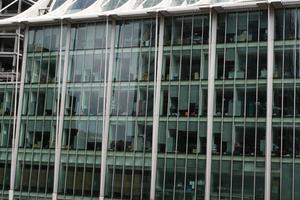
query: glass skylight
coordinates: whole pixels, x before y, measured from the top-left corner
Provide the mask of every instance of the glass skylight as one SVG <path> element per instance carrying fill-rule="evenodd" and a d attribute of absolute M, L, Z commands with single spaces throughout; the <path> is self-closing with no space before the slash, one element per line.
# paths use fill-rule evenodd
<path fill-rule="evenodd" d="M 171 6 L 179 6 L 183 4 L 186 0 L 173 0 L 171 4 Z"/>
<path fill-rule="evenodd" d="M 200 0 L 187 0 L 187 4 L 193 4 L 199 1 Z"/>
<path fill-rule="evenodd" d="M 88 7 L 93 4 L 96 0 L 77 0 L 70 9 L 69 12 L 70 13 L 72 13 L 80 11 Z"/>
<path fill-rule="evenodd" d="M 134 7 L 135 8 L 136 8 L 142 4 L 145 0 L 136 0 Z"/>
<path fill-rule="evenodd" d="M 152 7 L 156 5 L 162 1 L 163 0 L 146 0 L 143 5 L 144 8 L 147 8 Z"/>
<path fill-rule="evenodd" d="M 65 3 L 66 0 L 56 0 L 54 3 L 53 8 L 52 6 L 52 10 L 54 10 L 60 6 L 64 3 Z"/>
<path fill-rule="evenodd" d="M 110 0 L 106 1 L 103 5 L 103 8 L 102 6 L 103 11 L 107 11 L 115 9 L 121 6 L 127 2 L 129 0 Z"/>

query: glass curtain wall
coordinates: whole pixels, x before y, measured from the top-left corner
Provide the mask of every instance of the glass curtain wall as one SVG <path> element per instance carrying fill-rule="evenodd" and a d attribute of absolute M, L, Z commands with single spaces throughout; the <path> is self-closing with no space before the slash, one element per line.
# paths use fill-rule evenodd
<path fill-rule="evenodd" d="M 113 71 L 110 123 L 108 141 L 108 147 L 107 168 L 105 188 L 105 197 L 111 199 L 141 199 L 145 200 L 149 199 L 150 189 L 152 138 L 152 124 L 154 92 L 154 75 L 155 53 L 155 38 L 156 24 L 154 19 L 144 19 L 142 20 L 118 21 L 116 25 L 115 48 Z"/>
<path fill-rule="evenodd" d="M 165 19 L 164 46 L 163 50 L 162 83 L 160 98 L 160 115 L 158 137 L 158 152 L 156 194 L 156 199 L 162 199 L 167 200 L 172 199 L 176 200 L 191 199 L 203 199 L 205 187 L 206 139 L 207 91 L 208 65 L 208 49 L 209 19 L 208 15 L 193 15 L 191 16 L 169 17 Z"/>
<path fill-rule="evenodd" d="M 103 118 L 104 88 L 104 82 L 106 77 L 109 54 L 108 56 L 110 42 L 110 38 L 106 38 L 107 31 L 111 32 L 111 25 L 106 23 L 98 23 L 78 24 L 72 25 L 71 30 L 68 65 L 66 96 L 64 110 L 64 121 L 62 139 L 62 146 L 59 182 L 59 199 L 72 199 L 82 197 L 93 199 L 98 199 L 100 194 L 100 176 L 101 156 L 102 140 Z"/>
<path fill-rule="evenodd" d="M 267 48 L 266 46 L 267 32 L 267 11 L 257 11 L 255 12 L 219 13 L 218 18 L 217 43 L 216 56 L 215 80 L 214 103 L 214 114 L 212 144 L 211 195 L 211 199 L 264 199 L 264 193 L 265 139 L 266 109 Z"/>
<path fill-rule="evenodd" d="M 47 198 L 51 198 L 51 194 L 53 190 L 54 159 L 56 126 L 58 99 L 58 93 L 57 89 L 59 78 L 59 63 L 63 65 L 63 61 L 65 42 L 65 38 L 62 38 L 62 44 L 60 44 L 60 39 L 61 31 L 60 27 L 52 26 L 46 27 L 36 27 L 30 28 L 28 35 L 28 47 L 27 62 L 25 72 L 24 93 L 22 99 L 21 124 L 20 128 L 19 143 L 15 185 L 16 197 L 24 196 L 29 197 L 35 193 L 43 193 Z M 60 56 L 60 45 L 62 45 L 62 51 Z M 65 29 L 63 29 L 63 35 L 65 35 Z"/>
<path fill-rule="evenodd" d="M 273 81 L 273 112 L 272 135 L 272 168 L 271 191 L 271 198 L 275 200 L 288 199 L 300 199 L 300 194 L 298 190 L 300 183 L 299 173 L 300 141 L 300 126 L 298 117 L 300 113 L 299 105 L 300 101 L 300 87 L 299 83 L 300 73 L 300 45 L 299 41 L 300 37 L 300 11 L 298 7 L 294 9 L 279 9 L 275 11 L 275 43 Z"/>
<path fill-rule="evenodd" d="M 8 198 L 8 192 L 10 184 L 10 176 L 11 156 L 11 152 L 13 133 L 14 116 L 15 86 L 14 84 L 8 85 L 10 84 L 2 84 L 0 87 L 0 199 L 3 198 L 3 199 Z"/>
<path fill-rule="evenodd" d="M 107 167 L 105 183 L 105 199 L 149 199 L 150 187 L 154 94 L 155 83 L 156 43 L 160 35 L 155 35 L 159 26 L 154 19 L 146 19 L 117 21 L 115 38 L 110 38 L 112 25 L 101 22 L 74 24 L 70 25 L 70 32 L 64 27 L 53 26 L 29 28 L 24 89 L 22 97 L 20 128 L 15 187 L 15 198 L 35 198 L 52 199 L 53 186 L 55 147 L 61 95 L 58 84 L 62 82 L 64 64 L 67 60 L 66 88 L 62 133 L 62 146 L 59 175 L 58 199 L 98 199 L 100 191 L 100 174 L 105 95 L 105 82 L 112 85 L 108 138 Z M 267 92 L 267 10 L 255 11 L 218 13 L 218 22 L 215 74 L 214 109 L 212 145 L 211 199 L 264 199 Z M 159 112 L 156 198 L 164 200 L 204 199 L 207 131 L 207 102 L 209 46 L 209 15 L 186 15 L 179 16 L 165 17 L 165 23 L 162 58 L 162 66 Z M 300 122 L 298 118 L 300 114 L 300 12 L 299 7 L 275 10 L 275 37 L 273 83 L 273 96 L 271 196 L 272 200 L 300 199 L 300 179 L 297 175 L 300 171 Z M 0 198 L 7 198 L 9 187 L 15 91 L 14 85 L 0 85 Z M 112 80 L 107 80 L 111 39 L 115 40 L 112 70 Z M 64 62 L 66 48 L 70 52 Z M 121 0 L 116 3 L 121 6 L 125 1 Z M 68 32 L 70 41 L 66 42 Z"/>

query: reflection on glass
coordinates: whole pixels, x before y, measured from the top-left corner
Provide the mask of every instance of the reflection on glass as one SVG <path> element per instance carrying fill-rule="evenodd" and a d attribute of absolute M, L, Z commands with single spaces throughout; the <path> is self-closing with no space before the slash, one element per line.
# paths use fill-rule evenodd
<path fill-rule="evenodd" d="M 141 20 L 125 21 L 126 22 L 120 21 L 118 22 L 116 28 L 115 46 L 118 48 L 127 47 L 145 47 L 154 46 L 155 44 L 155 31 L 156 27 L 155 25 L 155 21 L 151 19 L 146 19 L 142 21 Z"/>
<path fill-rule="evenodd" d="M 63 175 L 60 181 L 60 185 L 59 192 L 61 194 L 73 196 L 97 197 L 100 193 L 100 169 L 89 165 L 84 166 L 74 166 L 73 164 L 67 165 L 64 164 L 62 167 Z"/>
<path fill-rule="evenodd" d="M 173 45 L 191 45 L 191 43 L 195 45 L 200 44 L 207 44 L 208 42 L 208 32 L 209 34 L 208 27 L 209 24 L 208 17 L 205 15 L 201 16 L 195 16 L 191 17 L 189 16 L 183 17 L 179 17 L 167 18 L 165 24 L 164 45 L 168 46 L 168 45 L 172 44 Z"/>
<path fill-rule="evenodd" d="M 135 151 L 136 152 L 150 152 L 152 148 L 152 125 L 149 123 L 144 124 L 144 123 L 129 121 L 131 122 L 124 123 L 118 122 L 113 122 L 110 127 L 109 144 L 109 150 L 111 151 L 124 152 L 124 151 L 129 152 Z"/>
<path fill-rule="evenodd" d="M 37 149 L 46 149 L 53 148 L 55 144 L 55 124 L 51 121 L 39 121 L 33 122 L 35 121 L 30 121 L 27 123 L 22 122 L 21 129 L 21 134 L 20 147 L 30 148 Z"/>
<path fill-rule="evenodd" d="M 77 121 L 73 120 L 71 121 L 65 121 L 64 124 L 64 128 L 62 142 L 63 149 L 69 149 L 74 150 L 72 149 L 85 150 L 101 150 L 102 142 L 102 122 L 90 121 Z"/>
<path fill-rule="evenodd" d="M 282 89 L 276 88 L 274 89 L 273 106 L 273 116 L 276 117 L 284 116 L 287 117 L 292 117 L 294 112 L 294 92 L 293 88 L 288 88 Z"/>
<path fill-rule="evenodd" d="M 241 42 L 239 43 L 248 42 L 266 41 L 267 37 L 267 16 L 265 11 L 261 12 L 254 12 L 250 12 L 230 13 L 226 14 L 222 14 L 222 13 L 218 15 L 218 28 L 217 39 L 218 43 L 224 43 L 224 42 L 228 43 Z"/>
<path fill-rule="evenodd" d="M 190 88 L 187 86 L 183 86 L 179 87 L 175 86 L 165 87 L 165 85 L 162 89 L 161 98 L 161 102 L 160 115 L 165 116 L 172 116 L 189 117 L 206 116 L 206 111 L 207 99 L 206 101 L 207 94 L 207 90 L 199 90 L 199 86 L 191 86 Z"/>
<path fill-rule="evenodd" d="M 34 52 L 44 52 L 55 51 L 59 50 L 60 44 L 60 38 L 61 32 L 59 28 L 54 26 L 49 26 L 51 27 L 43 28 L 38 28 L 29 31 L 29 35 L 28 50 L 29 53 Z M 64 50 L 65 44 L 65 32 L 66 30 L 64 26 L 63 31 L 63 33 L 62 46 Z"/>
<path fill-rule="evenodd" d="M 198 160 L 198 161 L 191 159 L 186 160 L 184 159 L 176 159 L 176 165 L 174 159 L 168 159 L 164 160 L 162 159 L 158 159 L 158 167 L 156 191 L 156 199 L 189 199 L 195 199 L 196 197 L 200 199 L 204 198 L 204 182 L 205 160 Z"/>
<path fill-rule="evenodd" d="M 106 25 L 102 23 L 91 23 L 89 24 L 85 24 L 73 25 L 71 29 L 71 35 L 70 48 L 71 50 L 92 49 L 102 49 L 106 48 L 106 42 L 105 38 L 106 34 Z M 107 40 L 108 44 L 110 40 L 110 38 L 109 37 Z M 110 29 L 110 25 L 108 25 L 109 30 Z"/>
<path fill-rule="evenodd" d="M 200 51 L 196 50 L 192 52 L 192 56 L 190 51 L 184 50 L 186 51 L 173 51 L 171 55 L 170 56 L 170 52 L 166 52 L 164 53 L 162 73 L 162 80 L 167 81 L 176 81 L 180 80 L 185 81 L 191 80 L 194 81 L 198 81 L 203 79 L 207 79 L 208 75 L 208 55 L 206 51 Z"/>
<path fill-rule="evenodd" d="M 265 149 L 265 129 L 263 124 L 260 124 L 256 125 L 253 123 L 247 123 L 245 127 L 244 124 L 237 124 L 236 123 L 234 132 L 232 134 L 234 135 L 235 139 L 234 150 L 233 154 L 237 156 L 244 156 L 242 155 L 249 156 L 256 156 L 254 155 L 260 156 L 264 155 Z"/>
<path fill-rule="evenodd" d="M 244 78 L 251 79 L 266 79 L 267 75 L 267 52 L 265 47 L 238 47 L 237 49 L 233 48 L 227 48 L 225 49 L 221 48 L 217 48 L 216 79 L 246 79 Z"/>
<path fill-rule="evenodd" d="M 153 111 L 153 88 L 141 87 L 134 89 L 133 88 L 129 90 L 127 89 L 122 89 L 119 87 L 117 87 L 113 89 L 112 99 L 111 112 L 112 117 L 113 116 L 151 116 Z"/>
<path fill-rule="evenodd" d="M 53 180 L 54 172 L 54 168 L 53 166 L 45 165 L 37 166 L 39 165 L 32 166 L 29 164 L 21 164 L 20 169 L 20 170 L 17 174 L 21 177 L 22 181 L 19 181 L 20 183 L 16 185 L 16 189 L 18 192 L 21 188 L 22 191 L 27 191 L 43 193 L 50 193 L 52 189 Z"/>
<path fill-rule="evenodd" d="M 149 199 L 150 186 L 149 181 L 150 183 L 150 170 L 147 166 L 144 170 L 142 170 L 138 167 L 134 168 L 135 169 L 130 168 L 122 170 L 122 168 L 120 168 L 114 169 L 114 167 L 110 165 L 108 167 L 108 171 L 106 175 L 109 179 L 108 178 L 105 184 L 109 186 L 105 192 L 105 197 L 107 198 L 122 199 L 127 199 L 131 197 L 132 195 L 135 199 L 139 199 L 141 198 L 147 200 Z"/>
<path fill-rule="evenodd" d="M 0 123 L 0 137 L 1 135 L 0 142 L 0 147 L 11 147 L 12 143 L 13 135 L 13 123 L 9 121 L 4 121 Z"/>
<path fill-rule="evenodd" d="M 206 150 L 206 127 L 205 123 L 200 123 L 190 122 L 188 126 L 186 122 L 179 122 L 178 127 L 172 122 L 168 122 L 168 128 L 166 129 L 166 122 L 160 122 L 159 133 L 158 149 L 159 153 L 165 153 L 165 152 L 169 153 L 176 152 L 179 154 L 205 154 Z M 180 143 L 176 143 L 176 141 L 180 141 Z"/>

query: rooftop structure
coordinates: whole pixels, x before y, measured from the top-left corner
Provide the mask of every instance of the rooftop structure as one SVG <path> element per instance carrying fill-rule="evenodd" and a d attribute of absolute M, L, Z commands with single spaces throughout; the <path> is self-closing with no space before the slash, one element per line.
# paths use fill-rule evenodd
<path fill-rule="evenodd" d="M 9 82 L 13 83 L 19 79 L 19 75 L 16 68 L 17 62 L 21 62 L 22 58 L 23 36 L 23 30 L 14 27 L 10 28 L 6 28 L 2 27 L 0 30 L 0 82 Z M 4 19 L 7 18 L 12 17 L 26 10 L 35 3 L 35 0 L 0 0 L 0 19 Z"/>

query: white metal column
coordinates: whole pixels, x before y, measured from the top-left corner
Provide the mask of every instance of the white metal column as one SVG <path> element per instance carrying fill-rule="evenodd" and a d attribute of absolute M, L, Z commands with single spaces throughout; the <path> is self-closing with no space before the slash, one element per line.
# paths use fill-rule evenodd
<path fill-rule="evenodd" d="M 106 95 L 105 101 L 104 119 L 103 117 L 104 122 L 102 138 L 102 144 L 101 165 L 101 172 L 100 177 L 101 175 L 100 188 L 100 195 L 99 200 L 104 200 L 105 192 L 105 184 L 106 166 L 107 154 L 108 138 L 109 130 L 110 110 L 111 103 L 112 87 L 113 67 L 114 63 L 115 37 L 116 24 L 115 20 L 112 20 L 112 26 L 110 34 L 111 41 L 110 46 L 109 61 L 108 68 L 108 72 L 106 84 Z"/>
<path fill-rule="evenodd" d="M 274 54 L 274 10 L 272 6 L 268 4 L 268 38 L 267 43 L 268 47 L 267 58 L 267 102 L 266 125 L 266 153 L 265 158 L 266 162 L 265 167 L 265 200 L 270 200 L 271 186 L 271 163 L 272 141 L 272 122 L 273 88 L 273 76 Z"/>
<path fill-rule="evenodd" d="M 22 9 L 22 0 L 19 0 L 18 3 L 18 13 L 21 13 Z"/>
<path fill-rule="evenodd" d="M 157 38 L 156 41 L 156 51 L 158 51 L 159 52 L 155 52 L 157 56 L 157 64 L 155 67 L 156 71 L 155 76 L 155 89 L 153 111 L 153 119 L 152 140 L 152 157 L 151 174 L 150 195 L 150 200 L 155 200 L 155 189 L 156 183 L 157 161 L 157 156 L 158 140 L 159 118 L 160 97 L 161 85 L 162 63 L 163 58 L 164 28 L 164 17 L 160 16 L 158 21 L 158 13 L 156 23 L 157 27 L 159 23 L 159 32 L 156 27 L 156 39 L 159 35 L 158 42 L 158 47 L 157 44 Z"/>
<path fill-rule="evenodd" d="M 214 87 L 215 71 L 216 49 L 217 26 L 217 13 L 213 10 L 211 9 L 210 13 L 210 17 L 209 44 L 209 60 L 208 69 L 209 67 L 208 74 L 208 91 L 207 124 L 207 146 L 206 159 L 205 192 L 205 200 L 209 200 L 210 198 L 211 175 L 211 165 L 212 146 L 213 124 L 214 100 Z"/>
<path fill-rule="evenodd" d="M 16 76 L 15 83 L 15 87 L 14 102 L 16 102 L 18 101 L 17 97 L 18 98 L 17 94 L 18 92 L 18 88 L 19 82 L 18 78 L 19 70 L 20 52 L 20 40 L 21 28 L 19 24 L 19 27 L 17 31 L 16 30 L 17 36 L 16 38 L 15 36 L 15 45 L 14 52 L 17 52 L 17 56 L 13 58 L 16 58 L 16 66 L 15 70 Z M 13 134 L 15 137 L 16 131 L 17 113 L 17 103 L 14 103 L 14 111 L 13 130 Z"/>
<path fill-rule="evenodd" d="M 63 131 L 64 113 L 64 108 L 65 104 L 67 76 L 69 59 L 69 49 L 70 41 L 71 29 L 70 25 L 67 26 L 66 41 L 64 59 L 63 73 L 61 78 L 61 73 L 58 77 L 58 82 L 60 83 L 62 77 L 62 85 L 59 84 L 58 93 L 58 97 L 60 96 L 61 98 L 59 107 L 57 111 L 58 117 L 58 121 L 56 129 L 55 151 L 54 175 L 54 180 L 53 187 L 52 200 L 56 200 L 57 198 L 58 187 L 59 181 L 60 161 L 61 157 L 61 151 L 62 135 Z M 62 46 L 63 32 L 63 24 L 61 24 L 60 48 L 60 60 L 59 62 L 60 68 L 62 63 Z M 59 73 L 62 71 L 60 69 Z"/>
<path fill-rule="evenodd" d="M 10 181 L 9 200 L 13 200 L 14 198 L 14 189 L 16 173 L 17 160 L 17 156 L 19 143 L 19 138 L 20 128 L 21 118 L 22 104 L 24 89 L 25 75 L 26 69 L 27 55 L 28 35 L 28 29 L 27 27 L 25 31 L 24 46 L 23 59 L 22 63 L 20 88 L 19 92 L 18 107 L 17 111 L 18 112 L 13 115 L 16 116 L 16 121 L 14 118 L 14 122 L 16 122 L 16 128 L 14 123 L 15 131 L 13 131 L 12 151 L 11 166 Z M 19 60 L 17 64 L 17 69 L 19 69 L 19 64 Z M 19 40 L 20 39 L 19 34 L 18 39 Z M 19 56 L 19 52 L 18 50 L 18 54 Z M 17 42 L 20 43 L 20 41 Z M 20 44 L 17 45 L 20 46 Z M 16 111 L 16 110 L 17 109 L 13 110 Z"/>

